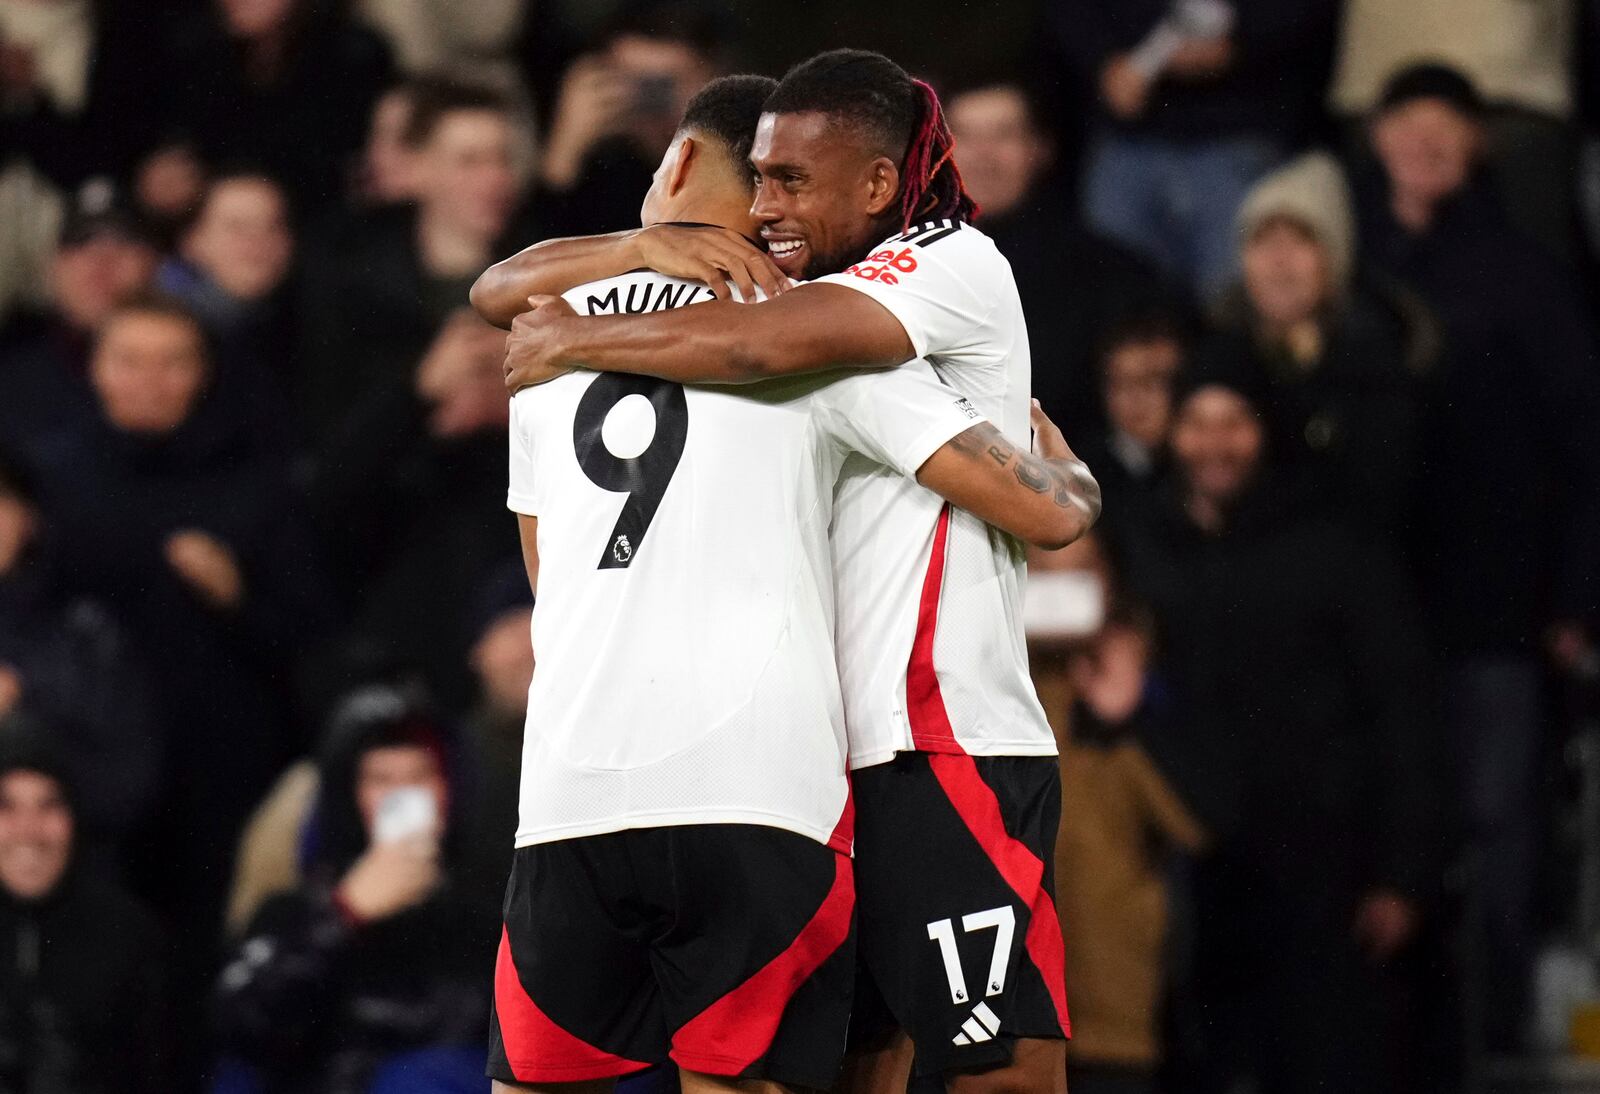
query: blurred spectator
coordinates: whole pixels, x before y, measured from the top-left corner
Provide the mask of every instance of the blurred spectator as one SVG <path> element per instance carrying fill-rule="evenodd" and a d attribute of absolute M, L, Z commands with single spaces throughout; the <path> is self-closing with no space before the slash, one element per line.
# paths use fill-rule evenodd
<path fill-rule="evenodd" d="M 1337 163 L 1326 154 L 1312 152 L 1258 183 L 1240 211 L 1238 233 L 1243 265 L 1243 281 L 1222 305 L 1220 332 L 1201 350 L 1198 371 L 1203 374 L 1247 373 L 1246 384 L 1262 390 L 1272 463 L 1281 477 L 1299 489 L 1301 497 L 1352 525 L 1402 544 L 1407 523 L 1413 520 L 1420 426 L 1421 378 L 1432 364 L 1437 342 L 1432 322 L 1421 302 L 1407 292 L 1358 275 L 1355 266 L 1355 220 L 1350 193 Z"/>
<path fill-rule="evenodd" d="M 412 75 L 432 72 L 487 81 L 508 94 L 515 93 L 517 82 L 516 67 L 511 55 L 523 30 L 528 5 L 521 0 L 359 0 L 358 9 L 365 20 L 383 33 L 395 51 L 399 68 Z"/>
<path fill-rule="evenodd" d="M 158 273 L 157 284 L 162 290 L 185 302 L 205 324 L 216 345 L 217 357 L 239 371 L 249 369 L 264 388 L 270 386 L 276 412 L 288 416 L 286 387 L 293 379 L 294 333 L 284 291 L 294 247 L 285 195 L 275 181 L 254 173 L 222 174 L 212 179 L 194 218 L 180 236 L 177 255 L 167 260 Z"/>
<path fill-rule="evenodd" d="M 1385 89 L 1370 129 L 1382 172 L 1360 192 L 1362 242 L 1371 261 L 1414 286 L 1440 318 L 1445 347 L 1425 436 L 1419 577 L 1448 658 L 1452 732 L 1462 759 L 1463 792 L 1480 868 L 1493 998 L 1520 1014 L 1533 938 L 1531 901 L 1536 839 L 1537 773 L 1543 738 L 1541 645 L 1562 668 L 1578 665 L 1591 647 L 1600 554 L 1600 450 L 1593 428 L 1600 415 L 1592 331 L 1571 279 L 1538 246 L 1510 225 L 1479 172 L 1483 105 L 1471 83 L 1449 68 L 1423 65 L 1398 74 Z"/>
<path fill-rule="evenodd" d="M 464 847 L 459 812 L 466 803 L 442 727 L 395 692 L 375 688 L 352 695 L 337 714 L 322 763 L 314 840 L 306 882 L 263 905 L 219 979 L 217 1014 L 225 1048 L 257 1070 L 259 1092 L 363 1092 L 386 1067 L 433 1068 L 436 1080 L 405 1089 L 482 1089 L 482 1040 L 486 1037 L 499 893 L 463 889 L 452 880 Z"/>
<path fill-rule="evenodd" d="M 1174 392 L 1185 364 L 1185 344 L 1177 321 L 1162 312 L 1130 318 L 1113 327 L 1103 340 L 1099 367 L 1105 422 L 1083 436 L 1079 448 L 1101 485 L 1104 496 L 1111 501 L 1105 514 L 1106 529 L 1114 538 L 1152 504 L 1166 478 L 1169 434 L 1173 417 Z"/>
<path fill-rule="evenodd" d="M 512 128 L 507 106 L 501 96 L 484 89 L 433 80 L 413 84 L 411 112 L 404 139 L 412 153 L 410 174 L 416 205 L 375 211 L 308 242 L 301 310 L 304 333 L 302 393 L 307 420 L 324 443 L 347 430 L 362 401 L 410 388 L 433 342 L 459 328 L 445 322 L 467 307 L 469 286 L 496 256 L 516 200 L 516 180 L 511 166 Z"/>
<path fill-rule="evenodd" d="M 1200 826 L 1144 750 L 1145 725 L 1165 713 L 1148 680 L 1149 626 L 1127 612 L 1118 612 L 1097 635 L 1070 651 L 1062 661 L 1035 659 L 1035 681 L 1062 748 L 1063 814 L 1055 859 L 1060 916 L 1067 945 L 1068 990 L 1073 1009 L 1070 1084 L 1074 1094 L 1153 1094 L 1162 1041 L 1159 1015 L 1166 988 L 1168 896 L 1163 863 L 1172 850 L 1199 851 L 1205 838 Z"/>
<path fill-rule="evenodd" d="M 345 196 L 374 103 L 391 76 L 388 48 L 375 33 L 353 24 L 316 0 L 215 0 L 213 17 L 192 20 L 175 46 L 177 78 L 170 81 L 163 112 L 196 142 L 202 161 L 213 166 L 241 162 L 257 164 L 283 183 L 300 216 L 335 204 Z"/>
<path fill-rule="evenodd" d="M 1198 874 L 1197 987 L 1219 1089 L 1376 1092 L 1393 1089 L 1397 1045 L 1388 1013 L 1399 991 L 1390 965 L 1414 937 L 1439 868 L 1432 841 L 1427 657 L 1404 587 L 1387 559 L 1333 522 L 1301 516 L 1283 504 L 1262 464 L 1266 432 L 1255 406 L 1241 389 L 1209 383 L 1180 402 L 1172 439 L 1177 479 L 1170 503 L 1130 545 L 1130 584 L 1151 603 L 1162 625 L 1163 674 L 1174 688 L 1174 735 L 1164 748 L 1177 784 L 1216 838 Z"/>
<path fill-rule="evenodd" d="M 410 127 L 416 92 L 415 85 L 401 84 L 389 88 L 375 101 L 357 183 L 358 203 L 376 207 L 411 202 L 417 197 L 413 175 L 413 151 L 406 142 L 406 133 Z"/>
<path fill-rule="evenodd" d="M 959 148 L 963 179 L 981 208 L 981 225 L 1012 265 L 1028 319 L 1034 393 L 1049 414 L 1070 425 L 1096 421 L 1093 348 L 1119 319 L 1150 306 L 1182 307 L 1181 295 L 1144 259 L 1081 227 L 1067 196 L 1048 181 L 1054 150 L 1023 87 L 1012 82 L 974 87 L 949 98 L 946 111 Z"/>
<path fill-rule="evenodd" d="M 0 459 L 0 718 L 22 709 L 46 725 L 83 796 L 78 812 L 79 842 L 86 852 L 121 863 L 118 853 L 128 851 L 129 837 L 148 819 L 160 789 L 161 741 L 148 683 L 125 631 L 102 604 L 64 589 L 49 547 L 49 538 L 33 492 L 20 469 Z"/>
<path fill-rule="evenodd" d="M 1571 0 L 1410 0 L 1399 4 L 1384 0 L 1349 0 L 1342 25 L 1336 74 L 1330 97 L 1335 112 L 1357 124 L 1376 108 L 1388 80 L 1404 67 L 1431 58 L 1456 68 L 1475 84 L 1489 102 L 1482 119 L 1487 135 L 1486 154 L 1500 196 L 1513 222 L 1557 256 L 1574 257 L 1576 134 L 1571 124 L 1575 97 L 1574 62 L 1578 36 L 1578 5 Z"/>
<path fill-rule="evenodd" d="M 297 742 L 285 675 L 302 641 L 324 618 L 327 594 L 282 463 L 262 455 L 239 426 L 203 413 L 212 368 L 199 322 L 176 302 L 151 296 L 120 307 L 103 323 L 89 369 L 101 419 L 52 451 L 43 466 L 42 493 L 57 532 L 63 579 L 108 604 L 127 623 L 149 662 L 162 707 L 169 715 L 169 792 L 162 815 L 169 844 L 148 883 L 171 898 L 186 922 L 213 926 L 233 840 L 250 808 Z"/>
<path fill-rule="evenodd" d="M 1233 216 L 1250 185 L 1312 133 L 1319 113 L 1337 15 L 1337 0 L 1064 0 L 1052 8 L 1058 40 L 1083 80 L 1097 91 L 1101 117 L 1087 157 L 1084 202 L 1090 226 L 1149 255 L 1209 300 L 1224 291 L 1237 274 Z"/>
<path fill-rule="evenodd" d="M 51 750 L 17 723 L 0 721 L 0 955 L 0 1089 L 26 1094 L 61 1091 L 89 1094 L 165 1094 L 172 1090 L 166 1048 L 171 1037 L 162 964 L 164 946 L 153 919 L 126 894 L 96 877 L 79 862 L 77 821 L 70 781 Z"/>
<path fill-rule="evenodd" d="M 716 73 L 715 56 L 720 41 L 716 18 L 692 4 L 668 2 L 649 3 L 617 24 L 599 50 L 575 59 L 563 77 L 540 160 L 540 216 L 551 236 L 571 236 L 619 230 L 637 225 L 639 202 L 689 100 Z"/>
<path fill-rule="evenodd" d="M 151 286 L 159 259 L 146 226 L 118 204 L 105 188 L 90 188 L 68 213 L 50 264 L 50 306 L 41 312 L 18 315 L 0 336 L 0 383 L 7 397 L 0 400 L 0 435 L 22 454 L 48 432 L 80 424 L 93 418 L 93 399 L 86 379 L 90 339 L 113 309 Z"/>

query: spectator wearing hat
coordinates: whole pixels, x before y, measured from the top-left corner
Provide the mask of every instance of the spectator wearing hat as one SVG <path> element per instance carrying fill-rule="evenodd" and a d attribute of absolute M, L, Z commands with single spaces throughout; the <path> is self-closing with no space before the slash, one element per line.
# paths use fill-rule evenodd
<path fill-rule="evenodd" d="M 324 752 L 304 882 L 262 904 L 218 980 L 215 1010 L 225 1049 L 255 1073 L 226 1089 L 323 1094 L 366 1091 L 395 1072 L 431 1072 L 432 1079 L 383 1089 L 445 1090 L 480 1089 L 500 891 L 462 885 L 458 874 L 469 836 L 461 818 L 469 803 L 444 726 L 403 694 L 384 687 L 354 692 L 337 710 Z"/>
<path fill-rule="evenodd" d="M 1197 368 L 1200 375 L 1245 371 L 1264 394 L 1263 410 L 1275 472 L 1295 488 L 1302 499 L 1399 546 L 1406 544 L 1414 511 L 1422 387 L 1437 349 L 1436 328 L 1415 295 L 1378 279 L 1360 275 L 1355 264 L 1355 215 L 1349 190 L 1338 164 L 1325 153 L 1310 153 L 1266 178 L 1247 197 L 1237 221 L 1243 280 L 1221 305 L 1218 331 L 1201 347 Z"/>
<path fill-rule="evenodd" d="M 1232 222 L 1241 200 L 1255 181 L 1314 134 L 1339 8 L 1333 0 L 1066 0 L 1052 7 L 1056 39 L 1097 100 L 1096 130 L 1087 153 L 1084 201 L 1089 226 L 1146 254 L 1208 301 L 1227 289 L 1237 274 Z"/>
<path fill-rule="evenodd" d="M 1337 62 L 1329 98 L 1333 110 L 1356 128 L 1379 105 L 1391 76 L 1430 57 L 1458 70 L 1480 90 L 1486 102 L 1482 122 L 1487 137 L 1484 150 L 1492 182 L 1512 221 L 1555 255 L 1573 259 L 1576 135 L 1573 125 L 1577 92 L 1575 56 L 1581 42 L 1579 4 L 1564 0 L 1349 0 L 1341 25 Z"/>
<path fill-rule="evenodd" d="M 1600 418 L 1600 388 L 1593 333 L 1572 280 L 1553 258 L 1509 223 L 1481 171 L 1484 104 L 1472 84 L 1453 69 L 1427 64 L 1400 72 L 1386 86 L 1370 124 L 1371 142 L 1382 170 L 1358 191 L 1362 246 L 1371 264 L 1414 287 L 1441 321 L 1444 349 L 1426 413 L 1419 514 L 1418 574 L 1436 633 L 1447 654 L 1449 717 L 1461 760 L 1462 793 L 1480 878 L 1492 995 L 1508 1014 L 1521 1013 L 1534 930 L 1531 900 L 1536 841 L 1537 773 L 1545 733 L 1542 692 L 1545 655 L 1562 669 L 1579 665 L 1591 647 L 1600 572 L 1600 447 L 1592 424 Z M 1498 1034 L 1509 1037 L 1513 1023 L 1496 1023 Z"/>
<path fill-rule="evenodd" d="M 1257 407 L 1258 391 L 1205 381 L 1179 402 L 1173 434 L 1174 489 L 1142 535 L 1128 539 L 1129 585 L 1152 606 L 1160 628 L 1161 670 L 1172 690 L 1172 738 L 1161 746 L 1177 787 L 1215 839 L 1197 875 L 1196 988 L 1211 1060 L 1194 1066 L 1224 1089 L 1369 1093 L 1397 1089 L 1397 1032 L 1385 1015 L 1399 988 L 1394 966 L 1417 932 L 1439 866 L 1430 835 L 1428 660 L 1408 591 L 1387 555 L 1335 522 L 1286 506 L 1264 461 L 1266 430 Z"/>
<path fill-rule="evenodd" d="M 80 861 L 78 817 L 70 778 L 49 745 L 14 719 L 0 721 L 0 1088 L 9 1091 L 72 1091 L 84 1094 L 165 1094 L 172 1089 L 168 1049 L 170 1039 L 163 941 L 153 918 L 127 894 L 97 876 Z"/>
<path fill-rule="evenodd" d="M 0 335 L 0 385 L 7 397 L 0 401 L 0 434 L 25 455 L 30 445 L 47 431 L 78 425 L 94 415 L 86 371 L 91 338 L 113 309 L 151 286 L 160 257 L 146 225 L 117 202 L 115 192 L 104 186 L 86 190 L 67 213 L 50 266 L 51 303 L 44 311 L 17 316 Z"/>
<path fill-rule="evenodd" d="M 1066 192 L 1052 181 L 1053 143 L 1040 126 L 1036 107 L 1021 84 L 1006 81 L 972 86 L 948 98 L 945 112 L 960 149 L 963 179 L 982 211 L 982 226 L 1012 266 L 1026 311 L 1033 364 L 1033 392 L 1050 416 L 1067 423 L 1102 425 L 1096 413 L 1095 351 L 1110 330 L 1130 315 L 1156 309 L 1182 311 L 1189 305 L 1185 294 L 1143 256 L 1083 227 Z"/>
<path fill-rule="evenodd" d="M 131 838 L 149 818 L 158 795 L 162 742 L 149 684 L 125 628 L 100 601 L 64 589 L 47 528 L 31 485 L 19 467 L 0 458 L 0 717 L 26 712 L 48 729 L 84 795 L 76 817 L 79 847 L 104 863 L 123 864 Z"/>

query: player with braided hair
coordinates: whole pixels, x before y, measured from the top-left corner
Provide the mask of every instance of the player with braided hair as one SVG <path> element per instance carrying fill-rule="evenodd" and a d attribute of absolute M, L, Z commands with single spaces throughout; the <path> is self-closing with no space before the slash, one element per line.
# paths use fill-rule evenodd
<path fill-rule="evenodd" d="M 1061 799 L 1055 741 L 1032 687 L 1020 621 L 1024 566 L 1018 545 L 918 486 L 851 463 L 836 490 L 830 535 L 837 614 L 835 636 L 852 767 L 860 967 L 845 1090 L 905 1091 L 914 1052 L 917 1073 L 941 1076 L 954 1094 L 1016 1091 L 1065 1092 L 1063 943 L 1054 905 L 1052 862 Z M 842 367 L 884 368 L 923 358 L 1005 435 L 987 453 L 1002 466 L 1029 443 L 1030 356 L 1022 308 L 1010 266 L 971 220 L 978 210 L 961 183 L 953 141 L 934 90 L 880 54 L 841 49 L 814 57 L 791 70 L 764 104 L 749 155 L 757 186 L 753 208 L 771 263 L 799 285 L 757 304 L 715 301 L 663 312 L 579 317 L 559 299 L 537 295 L 571 288 L 562 278 L 613 276 L 639 265 L 637 236 L 544 243 L 488 272 L 473 295 L 485 317 L 509 326 L 507 383 L 515 389 L 578 368 L 635 373 L 683 382 L 735 383 Z M 1078 473 L 1031 487 L 1099 509 L 1098 488 L 1080 463 Z M 749 275 L 763 263 L 711 257 Z"/>

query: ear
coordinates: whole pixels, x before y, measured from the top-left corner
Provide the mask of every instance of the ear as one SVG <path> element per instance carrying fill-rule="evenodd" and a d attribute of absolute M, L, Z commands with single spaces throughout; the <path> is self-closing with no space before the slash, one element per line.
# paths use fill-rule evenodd
<path fill-rule="evenodd" d="M 868 194 L 867 213 L 874 218 L 881 216 L 893 206 L 899 195 L 900 181 L 900 171 L 888 156 L 878 156 L 868 165 L 866 178 Z"/>
<path fill-rule="evenodd" d="M 674 197 L 687 185 L 691 165 L 698 155 L 698 144 L 692 137 L 685 135 L 678 138 L 675 158 L 668 171 L 666 194 L 669 198 Z"/>

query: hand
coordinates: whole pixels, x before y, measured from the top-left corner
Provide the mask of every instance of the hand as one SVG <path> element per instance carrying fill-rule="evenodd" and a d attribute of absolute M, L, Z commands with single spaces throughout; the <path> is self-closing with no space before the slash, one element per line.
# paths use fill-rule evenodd
<path fill-rule="evenodd" d="M 23 680 L 18 671 L 10 665 L 0 664 L 0 717 L 9 714 L 21 700 L 24 690 Z"/>
<path fill-rule="evenodd" d="M 386 843 L 374 843 L 356 861 L 340 882 L 337 892 L 344 904 L 358 919 L 369 922 L 386 919 L 423 902 L 440 882 L 441 873 L 438 858 L 438 841 L 429 836 Z"/>
<path fill-rule="evenodd" d="M 632 81 L 608 63 L 595 56 L 585 56 L 574 61 L 563 78 L 551 131 L 541 161 L 541 174 L 546 183 L 556 190 L 569 190 L 577 181 L 588 153 L 596 143 L 625 130 L 634 92 Z"/>
<path fill-rule="evenodd" d="M 1119 726 L 1138 710 L 1144 694 L 1147 645 L 1142 635 L 1133 627 L 1112 624 L 1106 627 L 1090 652 L 1073 660 L 1070 671 L 1073 686 L 1086 705 L 1105 723 Z"/>
<path fill-rule="evenodd" d="M 719 300 L 733 299 L 730 280 L 746 303 L 755 301 L 757 285 L 769 299 L 791 288 L 795 284 L 783 274 L 767 254 L 754 246 L 740 233 L 721 228 L 692 228 L 679 225 L 659 224 L 640 229 L 634 237 L 643 265 L 662 274 L 705 282 Z"/>
<path fill-rule="evenodd" d="M 1413 904 L 1402 896 L 1387 890 L 1377 890 L 1367 896 L 1358 910 L 1353 929 L 1355 935 L 1373 960 L 1383 963 L 1396 955 L 1414 935 L 1418 920 L 1418 914 Z"/>
<path fill-rule="evenodd" d="M 430 403 L 444 402 L 461 386 L 469 384 L 487 365 L 497 377 L 505 353 L 504 333 L 478 317 L 471 309 L 463 308 L 453 313 L 440 330 L 418 368 L 415 381 L 417 394 Z"/>
<path fill-rule="evenodd" d="M 1203 80 L 1221 75 L 1233 64 L 1233 40 L 1225 35 L 1220 37 L 1188 39 L 1173 52 L 1164 71 L 1176 78 L 1190 80 Z"/>
<path fill-rule="evenodd" d="M 576 312 L 559 296 L 532 296 L 527 299 L 531 309 L 517 317 L 506 340 L 503 371 L 505 388 L 513 393 L 523 388 L 545 383 L 573 370 L 571 366 L 560 363 L 559 347 L 555 336 L 561 324 L 576 317 Z"/>
<path fill-rule="evenodd" d="M 212 607 L 227 610 L 237 608 L 244 595 L 243 577 L 233 552 L 224 544 L 207 533 L 195 530 L 186 530 L 175 533 L 167 539 L 165 546 L 166 560 L 177 576 Z"/>
<path fill-rule="evenodd" d="M 1142 114 L 1147 106 L 1151 83 L 1126 54 L 1113 57 L 1102 69 L 1100 83 L 1101 98 L 1113 116 L 1124 121 L 1131 120 Z"/>

